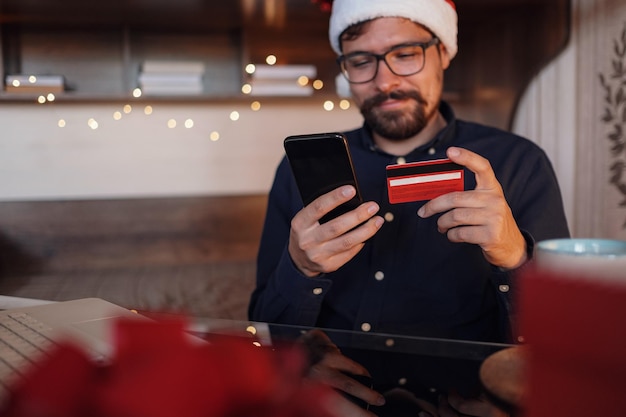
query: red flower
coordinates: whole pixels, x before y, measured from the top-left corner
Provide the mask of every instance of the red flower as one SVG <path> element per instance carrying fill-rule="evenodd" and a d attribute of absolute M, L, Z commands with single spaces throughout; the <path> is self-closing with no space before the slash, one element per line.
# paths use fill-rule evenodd
<path fill-rule="evenodd" d="M 90 360 L 86 353 L 71 344 L 62 344 L 54 349 L 15 389 L 0 416 L 13 417 L 169 417 L 176 415 L 191 417 L 245 417 L 252 415 L 263 417 L 332 417 L 330 411 L 323 406 L 326 395 L 334 395 L 329 388 L 306 380 L 303 376 L 308 365 L 305 354 L 297 345 L 287 346 L 283 349 L 275 350 L 254 346 L 249 339 L 239 335 L 225 336 L 203 343 L 194 340 L 184 331 L 184 322 L 170 322 L 166 323 L 120 320 L 117 325 L 116 350 L 110 365 L 98 365 Z"/>

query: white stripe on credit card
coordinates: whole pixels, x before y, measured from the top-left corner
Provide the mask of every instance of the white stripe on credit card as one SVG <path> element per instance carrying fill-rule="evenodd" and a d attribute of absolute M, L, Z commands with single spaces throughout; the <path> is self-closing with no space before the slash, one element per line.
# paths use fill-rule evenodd
<path fill-rule="evenodd" d="M 461 172 L 452 172 L 450 173 L 444 173 L 429 175 L 423 175 L 414 177 L 395 179 L 390 180 L 389 183 L 390 186 L 399 186 L 432 182 L 448 180 L 459 179 L 461 178 Z"/>

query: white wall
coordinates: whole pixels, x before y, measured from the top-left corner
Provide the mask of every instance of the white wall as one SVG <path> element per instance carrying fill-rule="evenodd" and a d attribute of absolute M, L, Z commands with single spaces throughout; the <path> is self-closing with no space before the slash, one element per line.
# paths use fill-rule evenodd
<path fill-rule="evenodd" d="M 0 201 L 22 200 L 124 198 L 167 196 L 255 194 L 269 191 L 276 167 L 283 154 L 282 141 L 287 135 L 328 131 L 341 131 L 361 126 L 362 117 L 354 106 L 342 111 L 335 99 L 333 111 L 324 110 L 324 99 L 275 100 L 262 102 L 260 111 L 252 111 L 247 101 L 227 101 L 211 103 L 165 103 L 129 102 L 132 110 L 127 115 L 123 110 L 125 103 L 88 103 L 52 102 L 47 104 L 3 102 L 0 107 Z M 457 104 L 454 109 L 459 117 L 484 122 L 489 114 L 478 115 L 471 105 L 462 106 Z M 91 118 L 99 124 L 95 131 L 87 124 Z M 236 121 L 231 120 L 230 113 L 236 110 L 241 117 Z M 219 132 L 219 141 L 210 140 L 211 132 Z M 147 105 L 152 105 L 153 113 L 147 116 L 144 111 Z M 184 127 L 186 119 L 193 120 L 193 128 Z M 176 120 L 176 128 L 168 128 L 168 121 Z M 123 115 L 119 121 L 113 115 L 117 112 Z M 65 127 L 58 127 L 60 119 L 66 123 Z"/>
<path fill-rule="evenodd" d="M 54 102 L 42 105 L 31 103 L 0 103 L 0 200 L 65 199 L 230 194 L 264 193 L 269 190 L 276 166 L 283 154 L 282 141 L 287 135 L 349 129 L 362 123 L 357 109 L 325 111 L 322 100 L 276 100 L 264 103 L 259 111 L 252 111 L 246 102 L 172 104 L 152 103 L 152 115 L 143 114 L 146 103 L 132 103 L 132 112 L 123 114 L 123 103 L 105 103 L 95 104 Z M 99 123 L 95 131 L 87 125 L 91 117 Z M 240 115 L 238 122 L 230 119 L 230 111 L 238 111 Z M 220 138 L 216 142 L 210 139 L 211 132 L 219 132 Z M 183 125 L 187 119 L 193 120 L 193 128 L 187 128 Z M 117 110 L 124 116 L 119 120 L 114 120 L 113 115 Z M 176 128 L 168 128 L 170 118 L 177 122 Z M 67 122 L 65 127 L 58 127 L 59 119 Z"/>

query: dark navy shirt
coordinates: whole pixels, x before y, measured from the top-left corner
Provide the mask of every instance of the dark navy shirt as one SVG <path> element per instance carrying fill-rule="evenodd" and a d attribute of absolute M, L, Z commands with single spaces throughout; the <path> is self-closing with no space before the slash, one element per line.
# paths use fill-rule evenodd
<path fill-rule="evenodd" d="M 398 162 L 399 158 L 376 149 L 369 129 L 365 126 L 347 133 L 361 193 L 365 201 L 376 201 L 380 206 L 380 213 L 386 220 L 384 225 L 354 258 L 338 270 L 315 278 L 308 278 L 296 269 L 287 251 L 291 219 L 303 206 L 286 158 L 280 163 L 270 192 L 266 218 L 257 261 L 257 286 L 251 298 L 249 314 L 251 320 L 354 330 L 486 341 L 509 341 L 510 303 L 515 287 L 516 271 L 504 272 L 486 261 L 479 245 L 451 242 L 436 229 L 437 216 L 422 220 L 416 213 L 423 202 L 389 204 L 386 183 L 386 166 Z M 568 229 L 556 176 L 546 154 L 533 142 L 501 130 L 455 119 L 450 107 L 443 102 L 440 109 L 448 125 L 429 143 L 402 157 L 407 162 L 444 158 L 446 149 L 451 146 L 466 148 L 488 159 L 502 187 L 518 226 L 522 230 L 531 251 L 535 241 L 569 236 Z M 465 168 L 465 189 L 470 190 L 476 187 L 474 174 Z"/>

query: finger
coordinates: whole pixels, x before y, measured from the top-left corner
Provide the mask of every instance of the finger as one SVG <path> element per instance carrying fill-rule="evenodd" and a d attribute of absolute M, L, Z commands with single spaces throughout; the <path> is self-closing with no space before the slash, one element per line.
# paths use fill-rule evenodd
<path fill-rule="evenodd" d="M 373 389 L 372 386 L 371 379 L 360 377 L 360 379 L 350 374 L 346 379 L 342 379 L 337 388 L 347 394 L 370 405 L 381 406 L 385 404 L 385 399 L 383 395 Z"/>
<path fill-rule="evenodd" d="M 354 186 L 346 185 L 331 191 L 317 198 L 302 210 L 302 220 L 306 222 L 305 224 L 313 224 L 321 219 L 325 215 L 343 203 L 347 202 L 356 195 L 356 190 Z"/>
<path fill-rule="evenodd" d="M 452 209 L 440 216 L 437 220 L 438 229 L 440 233 L 446 233 L 451 230 L 461 226 L 468 227 L 477 226 L 486 228 L 480 232 L 486 233 L 478 235 L 476 231 L 467 231 L 467 238 L 473 243 L 481 243 L 482 240 L 495 239 L 499 237 L 496 231 L 502 229 L 506 224 L 507 218 L 504 212 L 506 207 L 499 209 L 500 206 L 499 202 L 494 202 L 491 207 L 483 206 L 469 208 L 465 207 L 457 208 Z M 470 238 L 470 235 L 476 238 Z M 493 233 L 489 233 L 491 229 Z M 478 238 L 482 235 L 482 239 Z"/>
<path fill-rule="evenodd" d="M 445 233 L 454 228 L 461 226 L 473 226 L 480 225 L 485 223 L 484 214 L 480 211 L 473 208 L 456 208 L 449 211 L 442 215 L 437 221 L 438 231 L 441 233 Z"/>
<path fill-rule="evenodd" d="M 362 384 L 350 375 L 335 368 L 329 365 L 327 361 L 322 361 L 311 368 L 309 375 L 312 379 L 322 381 L 326 384 L 336 389 L 351 395 L 370 404 L 379 406 L 384 404 L 384 397 L 379 393 L 368 386 Z"/>
<path fill-rule="evenodd" d="M 330 240 L 338 236 L 341 236 L 370 219 L 381 209 L 376 202 L 365 202 L 355 209 L 325 223 L 321 229 L 320 236 L 322 241 Z M 369 227 L 364 229 L 360 229 L 360 233 L 354 233 L 350 238 L 360 243 L 372 236 L 367 236 Z M 382 225 L 382 222 L 375 222 L 369 226 L 376 226 L 375 229 L 379 229 L 376 224 Z"/>
<path fill-rule="evenodd" d="M 323 273 L 328 273 L 333 272 L 350 260 L 363 248 L 364 242 L 375 234 L 380 228 L 385 221 L 379 216 L 369 220 L 363 225 L 352 231 L 336 237 L 330 241 L 326 242 L 315 251 L 308 251 L 309 263 L 314 264 L 317 271 Z"/>
<path fill-rule="evenodd" d="M 429 201 L 418 210 L 418 215 L 423 218 L 426 218 L 439 213 L 444 213 L 459 207 L 476 208 L 484 207 L 484 205 L 482 193 L 473 191 L 465 191 L 463 192 L 453 192 L 442 195 L 434 199 Z"/>
<path fill-rule="evenodd" d="M 384 397 L 379 393 L 371 389 L 371 381 L 367 386 L 360 382 L 357 378 L 363 376 L 367 378 L 358 378 L 360 379 L 370 381 L 370 375 L 367 369 L 357 362 L 343 355 L 324 333 L 319 334 L 312 334 L 316 341 L 331 348 L 325 350 L 322 359 L 315 364 L 311 369 L 309 374 L 312 379 L 321 380 L 334 388 L 349 394 L 370 404 L 379 405 L 384 405 Z"/>
<path fill-rule="evenodd" d="M 322 363 L 326 367 L 337 369 L 357 375 L 371 376 L 364 366 L 342 354 L 338 347 L 328 336 L 325 332 L 319 329 L 311 329 L 299 338 L 318 359 L 314 363 Z"/>
<path fill-rule="evenodd" d="M 357 228 L 338 236 L 329 242 L 327 249 L 338 257 L 350 259 L 363 247 L 365 241 L 374 236 L 384 223 L 384 219 L 380 216 L 376 216 L 368 220 L 363 224 Z"/>
<path fill-rule="evenodd" d="M 459 243 L 465 242 L 468 243 L 472 243 L 480 246 L 481 245 L 488 241 L 487 234 L 487 228 L 482 226 L 464 226 L 452 228 L 442 233 L 446 233 L 448 240 L 452 242 Z"/>
<path fill-rule="evenodd" d="M 447 156 L 454 162 L 464 166 L 475 174 L 477 184 L 476 189 L 491 189 L 500 187 L 499 183 L 488 160 L 485 158 L 469 150 L 457 147 L 450 147 L 447 151 Z"/>
<path fill-rule="evenodd" d="M 345 374 L 346 373 L 357 375 L 370 376 L 369 372 L 364 366 L 342 354 L 338 350 L 326 354 L 320 363 L 321 367 L 337 370 Z"/>
<path fill-rule="evenodd" d="M 332 415 L 350 417 L 377 417 L 373 413 L 358 406 L 344 397 L 337 393 L 332 392 L 327 396 L 324 397 L 325 404 L 326 409 L 330 411 Z"/>
<path fill-rule="evenodd" d="M 333 352 L 341 353 L 339 349 L 322 330 L 314 328 L 306 332 L 298 339 L 304 346 L 310 361 L 310 366 L 313 366 L 321 361 L 329 354 Z"/>

